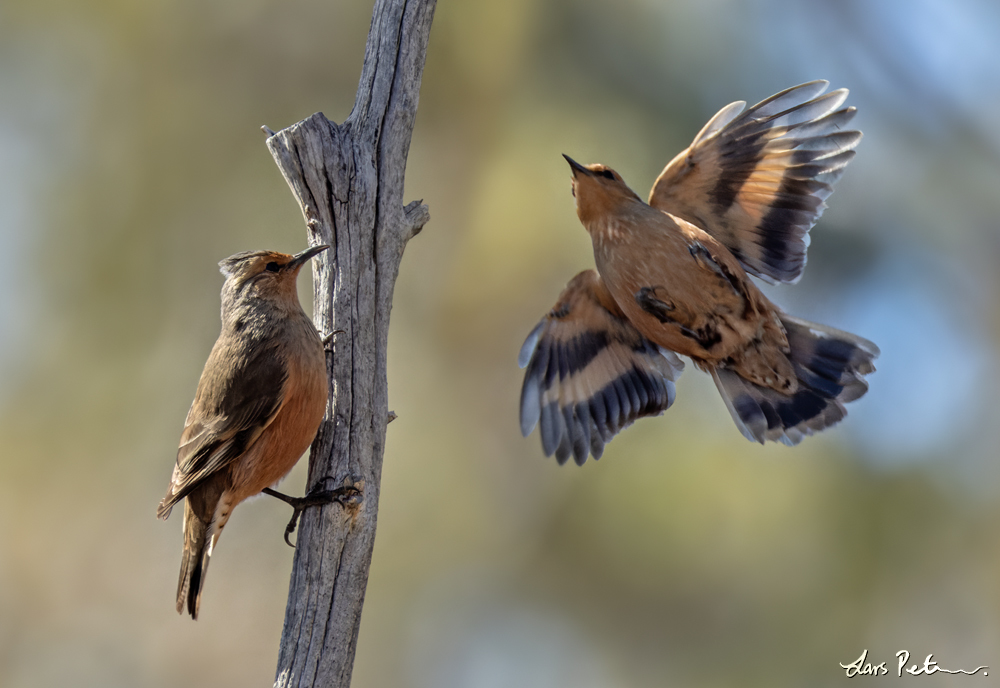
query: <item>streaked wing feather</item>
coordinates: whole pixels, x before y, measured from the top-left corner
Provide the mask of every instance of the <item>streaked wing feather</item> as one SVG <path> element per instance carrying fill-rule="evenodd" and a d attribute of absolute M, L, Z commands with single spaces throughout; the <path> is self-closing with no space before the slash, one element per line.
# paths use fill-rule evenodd
<path fill-rule="evenodd" d="M 672 352 L 661 349 L 643 337 L 628 321 L 614 302 L 597 273 L 591 270 L 578 274 L 562 293 L 555 307 L 529 335 L 520 353 L 519 360 L 526 368 L 520 407 L 521 432 L 526 436 L 539 424 L 542 447 L 546 457 L 555 453 L 558 463 L 565 463 L 571 456 L 581 466 L 589 454 L 599 459 L 605 446 L 617 432 L 640 417 L 659 414 L 671 405 L 675 396 L 674 381 L 683 369 L 683 362 Z"/>
<path fill-rule="evenodd" d="M 853 107 L 841 108 L 848 94 L 845 88 L 821 95 L 828 85 L 825 81 L 814 81 L 786 90 L 734 116 L 735 103 L 723 108 L 697 136 L 691 146 L 673 159 L 657 179 L 649 196 L 649 205 L 694 223 L 722 242 L 738 258 L 748 272 L 771 282 L 796 282 L 804 270 L 810 230 L 822 214 L 833 186 L 853 157 L 862 133 L 844 129 L 856 113 Z"/>

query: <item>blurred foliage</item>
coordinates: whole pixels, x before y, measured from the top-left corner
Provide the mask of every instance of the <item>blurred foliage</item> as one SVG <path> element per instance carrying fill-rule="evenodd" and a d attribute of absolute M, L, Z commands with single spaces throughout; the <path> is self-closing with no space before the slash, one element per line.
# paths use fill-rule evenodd
<path fill-rule="evenodd" d="M 433 220 L 407 250 L 397 286 L 390 345 L 390 406 L 400 417 L 389 429 L 379 527 L 355 672 L 356 686 L 832 686 L 864 648 L 879 662 L 904 649 L 953 669 L 1000 663 L 1000 495 L 995 454 L 1000 425 L 992 391 L 997 384 L 1000 139 L 991 118 L 1000 100 L 999 9 L 986 0 L 861 2 L 512 0 L 504 3 L 442 1 L 437 10 L 407 175 L 408 197 L 427 201 Z M 302 217 L 266 149 L 259 127 L 282 128 L 320 109 L 339 122 L 351 112 L 370 16 L 371 2 L 228 0 L 129 3 L 9 0 L 0 7 L 0 233 L 8 258 L 0 280 L 0 671 L 5 686 L 263 685 L 272 680 L 292 555 L 280 538 L 287 507 L 263 498 L 240 508 L 215 555 L 198 624 L 172 610 L 180 544 L 178 521 L 157 522 L 153 513 L 170 474 L 181 423 L 218 325 L 218 260 L 243 249 L 302 249 Z M 708 378 L 689 366 L 673 409 L 623 432 L 595 465 L 558 467 L 517 431 L 518 346 L 572 275 L 592 264 L 590 244 L 575 216 L 563 154 L 616 167 L 639 193 L 718 108 L 735 99 L 754 101 L 813 77 L 850 87 L 866 138 L 815 231 L 806 277 L 796 287 L 768 290 L 788 310 L 869 336 L 884 350 L 870 392 L 840 427 L 795 448 L 751 446 L 738 434 Z M 284 485 L 292 493 L 305 489 L 301 465 Z"/>

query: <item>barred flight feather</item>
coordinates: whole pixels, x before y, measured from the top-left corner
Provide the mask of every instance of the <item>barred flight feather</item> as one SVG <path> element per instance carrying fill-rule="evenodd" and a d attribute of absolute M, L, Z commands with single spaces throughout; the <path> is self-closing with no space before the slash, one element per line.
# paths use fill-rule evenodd
<path fill-rule="evenodd" d="M 673 159 L 656 180 L 648 200 L 651 206 L 692 222 L 717 238 L 736 256 L 747 271 L 770 282 L 797 282 L 806 264 L 809 231 L 821 215 L 834 185 L 851 159 L 862 136 L 860 131 L 844 130 L 855 114 L 855 108 L 841 108 L 848 94 L 845 88 L 821 95 L 829 83 L 818 80 L 783 91 L 737 115 L 742 105 L 737 102 L 722 109 L 697 136 L 691 146 Z"/>
<path fill-rule="evenodd" d="M 522 433 L 526 436 L 539 424 L 543 450 L 546 456 L 554 455 L 561 465 L 571 457 L 581 466 L 590 454 L 599 459 L 606 443 L 622 429 L 640 417 L 662 413 L 673 403 L 675 396 L 674 382 L 683 369 L 683 364 L 674 353 L 661 348 L 643 337 L 628 321 L 614 303 L 595 270 L 588 270 L 576 276 L 562 293 L 556 306 L 528 336 L 519 354 L 519 364 L 527 368 L 521 396 L 520 419 Z"/>

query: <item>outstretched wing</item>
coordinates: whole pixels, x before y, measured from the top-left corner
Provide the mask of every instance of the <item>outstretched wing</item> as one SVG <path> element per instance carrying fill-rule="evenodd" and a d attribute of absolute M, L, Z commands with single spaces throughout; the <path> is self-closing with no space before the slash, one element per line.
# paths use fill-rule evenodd
<path fill-rule="evenodd" d="M 741 113 L 745 102 L 732 103 L 718 112 L 697 135 L 691 145 L 672 160 L 656 180 L 649 197 L 649 205 L 690 221 L 717 238 L 739 259 L 747 271 L 768 281 L 796 282 L 805 267 L 809 231 L 826 207 L 824 202 L 851 159 L 862 136 L 860 131 L 845 129 L 855 114 L 855 107 L 841 108 L 849 92 L 844 88 L 822 95 L 829 83 L 825 81 L 814 81 L 782 91 Z"/>
<path fill-rule="evenodd" d="M 167 518 L 173 505 L 189 494 L 201 481 L 217 472 L 242 455 L 257 439 L 278 413 L 284 400 L 287 369 L 283 358 L 271 347 L 251 347 L 246 351 L 223 350 L 218 342 L 208 360 L 182 434 L 175 467 L 169 488 L 157 511 L 159 518 Z"/>
<path fill-rule="evenodd" d="M 615 303 L 596 271 L 588 269 L 572 279 L 550 313 L 531 331 L 520 352 L 519 365 L 527 368 L 521 395 L 520 418 L 522 432 L 526 437 L 539 422 L 543 449 L 546 456 L 554 454 L 561 465 L 572 455 L 578 465 L 582 465 L 590 452 L 596 460 L 602 455 L 604 446 L 617 433 L 639 417 L 661 414 L 675 399 L 674 381 L 683 370 L 683 362 L 672 352 L 661 348 L 643 337 L 630 323 Z"/>

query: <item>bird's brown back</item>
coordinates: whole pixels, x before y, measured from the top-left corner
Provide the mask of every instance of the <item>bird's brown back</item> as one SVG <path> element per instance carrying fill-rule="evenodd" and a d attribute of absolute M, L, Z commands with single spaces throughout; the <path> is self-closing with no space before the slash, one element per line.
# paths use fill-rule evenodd
<path fill-rule="evenodd" d="M 774 306 L 751 281 L 740 263 L 722 243 L 695 225 L 647 205 L 630 190 L 618 174 L 603 165 L 581 166 L 573 181 L 579 216 L 592 238 L 597 269 L 618 306 L 641 333 L 656 344 L 692 358 L 700 366 L 707 369 L 724 362 L 757 383 L 786 391 L 794 390 L 795 376 L 786 355 L 788 345 Z"/>

